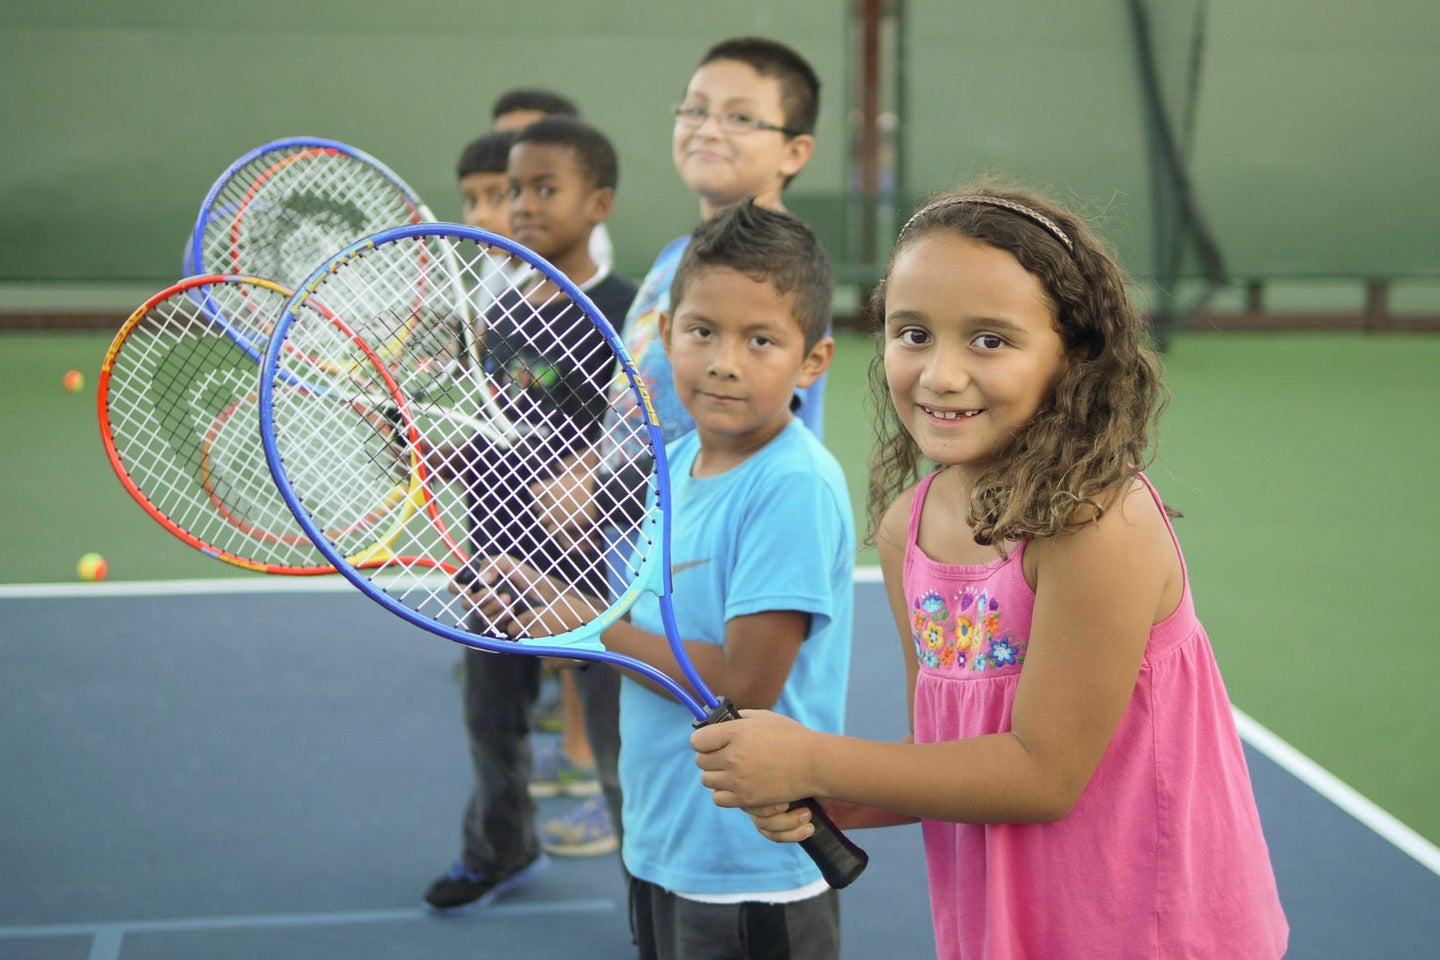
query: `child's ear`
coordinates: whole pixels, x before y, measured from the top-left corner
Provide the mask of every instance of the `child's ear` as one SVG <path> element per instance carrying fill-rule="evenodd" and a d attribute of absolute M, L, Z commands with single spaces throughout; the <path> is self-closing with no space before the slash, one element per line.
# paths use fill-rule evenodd
<path fill-rule="evenodd" d="M 834 357 L 835 342 L 832 336 L 825 336 L 812 347 L 803 362 L 797 382 L 797 387 L 806 388 L 812 385 L 823 375 L 830 365 Z"/>
<path fill-rule="evenodd" d="M 597 188 L 591 192 L 587 214 L 591 223 L 598 224 L 605 222 L 613 212 L 615 200 L 615 190 L 611 187 Z"/>
<path fill-rule="evenodd" d="M 671 323 L 671 314 L 667 309 L 658 313 L 658 328 L 660 340 L 663 348 L 668 358 L 670 351 L 670 344 L 669 335 Z"/>
<path fill-rule="evenodd" d="M 808 162 L 814 152 L 816 144 L 815 138 L 808 134 L 801 134 L 789 139 L 786 143 L 779 168 L 779 173 L 785 177 L 791 177 L 798 173 Z"/>

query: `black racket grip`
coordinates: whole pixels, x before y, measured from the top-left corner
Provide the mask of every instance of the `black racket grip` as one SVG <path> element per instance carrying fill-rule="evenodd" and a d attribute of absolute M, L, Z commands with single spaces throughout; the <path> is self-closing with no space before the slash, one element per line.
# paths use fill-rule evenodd
<path fill-rule="evenodd" d="M 807 807 L 811 812 L 814 833 L 800 844 L 820 869 L 825 880 L 833 889 L 843 889 L 860 876 L 868 864 L 868 854 L 845 835 L 833 822 L 814 798 L 806 798 L 791 804 Z"/>
<path fill-rule="evenodd" d="M 843 889 L 860 876 L 868 864 L 868 854 L 845 835 L 834 823 L 815 799 L 807 798 L 790 803 L 792 807 L 801 806 L 810 810 L 814 834 L 799 843 L 820 870 L 824 879 L 833 889 Z M 722 697 L 719 703 L 704 720 L 695 721 L 694 726 L 698 728 L 715 723 L 741 719 L 738 711 L 728 699 Z"/>

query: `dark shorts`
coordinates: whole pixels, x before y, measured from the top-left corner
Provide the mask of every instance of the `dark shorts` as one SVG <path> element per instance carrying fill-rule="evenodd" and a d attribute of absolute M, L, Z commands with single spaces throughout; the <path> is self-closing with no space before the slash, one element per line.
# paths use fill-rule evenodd
<path fill-rule="evenodd" d="M 641 960 L 836 960 L 839 955 L 839 896 L 833 889 L 806 900 L 779 904 L 752 902 L 733 904 L 712 904 L 687 900 L 649 882 L 632 878 L 630 893 L 631 924 Z"/>

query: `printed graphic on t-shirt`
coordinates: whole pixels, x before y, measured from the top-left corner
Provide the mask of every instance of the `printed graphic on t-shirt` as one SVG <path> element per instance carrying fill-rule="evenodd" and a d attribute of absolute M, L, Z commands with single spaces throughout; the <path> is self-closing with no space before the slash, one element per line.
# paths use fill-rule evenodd
<path fill-rule="evenodd" d="M 984 672 L 1020 667 L 1024 662 L 1029 640 L 1014 635 L 1004 627 L 999 601 L 983 590 L 966 587 L 948 600 L 932 590 L 914 599 L 912 605 L 912 628 L 917 658 L 921 665 L 936 669 L 951 669 Z"/>

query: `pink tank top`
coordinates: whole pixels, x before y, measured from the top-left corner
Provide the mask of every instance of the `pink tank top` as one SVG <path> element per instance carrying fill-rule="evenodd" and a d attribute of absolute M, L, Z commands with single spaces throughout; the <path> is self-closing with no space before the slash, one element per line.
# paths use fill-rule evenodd
<path fill-rule="evenodd" d="M 924 820 L 923 828 L 938 957 L 971 960 L 1172 958 L 1269 960 L 1284 954 L 1288 936 L 1238 734 L 1206 633 L 1195 616 L 1187 575 L 1181 604 L 1171 616 L 1153 627 L 1129 707 L 1093 778 L 1068 817 L 1052 823 L 976 825 Z M 1022 574 L 1026 542 L 986 566 L 934 562 L 917 547 L 920 517 L 933 474 L 916 488 L 903 574 L 919 668 L 915 701 L 915 740 L 924 744 L 1009 731 L 1014 697 L 1026 657 L 1035 595 Z M 1162 513 L 1158 493 L 1144 480 Z"/>

